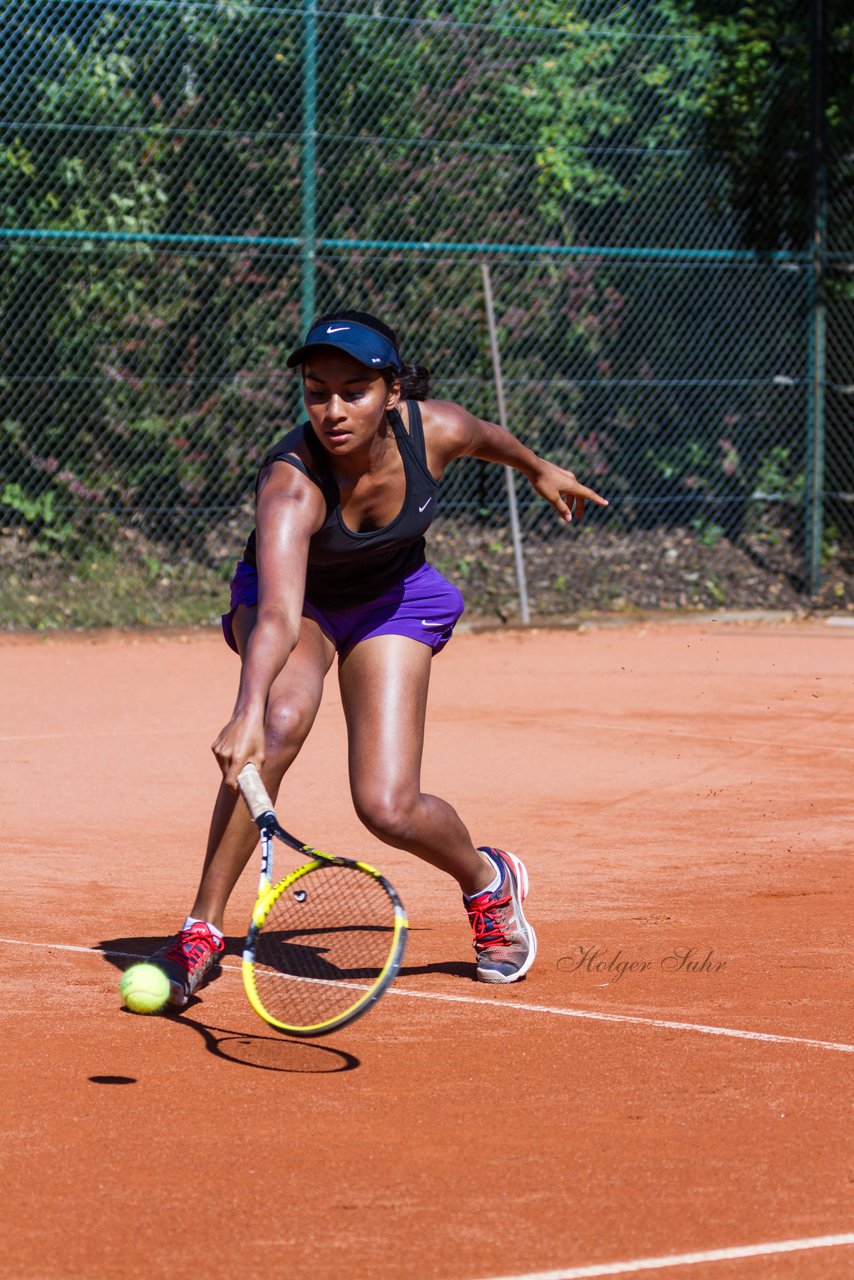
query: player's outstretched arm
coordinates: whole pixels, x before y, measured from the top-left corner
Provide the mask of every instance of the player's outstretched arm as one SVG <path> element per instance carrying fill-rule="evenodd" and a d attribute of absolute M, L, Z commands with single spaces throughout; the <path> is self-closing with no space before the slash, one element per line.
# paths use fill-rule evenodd
<path fill-rule="evenodd" d="M 429 401 L 423 406 L 429 457 L 439 475 L 453 458 L 468 456 L 512 467 L 524 474 L 537 494 L 552 505 L 561 519 L 568 523 L 573 517 L 582 518 L 587 500 L 603 507 L 609 505 L 606 499 L 578 481 L 574 473 L 541 458 L 500 425 L 479 419 L 462 407 L 451 402 Z"/>
<path fill-rule="evenodd" d="M 235 706 L 231 719 L 211 745 L 227 785 L 236 790 L 238 772 L 249 759 L 261 770 L 265 760 L 264 720 L 268 695 L 275 680 L 299 640 L 309 541 L 325 517 L 325 502 L 318 488 L 286 462 L 273 465 L 260 484 L 256 518 L 256 538 L 259 580 L 259 597 L 256 620 L 248 639 Z"/>

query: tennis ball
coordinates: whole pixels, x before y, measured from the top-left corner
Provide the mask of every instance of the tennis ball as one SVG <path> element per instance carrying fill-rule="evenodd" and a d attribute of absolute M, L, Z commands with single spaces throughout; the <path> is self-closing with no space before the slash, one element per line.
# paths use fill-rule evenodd
<path fill-rule="evenodd" d="M 122 976 L 119 989 L 123 1002 L 133 1012 L 143 1014 L 155 1014 L 161 1012 L 168 1002 L 170 991 L 169 979 L 161 968 L 151 963 L 138 963 L 127 969 Z"/>

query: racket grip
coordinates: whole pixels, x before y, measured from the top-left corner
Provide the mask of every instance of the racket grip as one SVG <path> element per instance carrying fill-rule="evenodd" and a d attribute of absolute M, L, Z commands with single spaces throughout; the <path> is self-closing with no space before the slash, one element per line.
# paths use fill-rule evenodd
<path fill-rule="evenodd" d="M 274 813 L 272 802 L 265 788 L 255 764 L 248 761 L 241 770 L 238 776 L 238 784 L 252 817 L 256 822 L 264 815 Z"/>

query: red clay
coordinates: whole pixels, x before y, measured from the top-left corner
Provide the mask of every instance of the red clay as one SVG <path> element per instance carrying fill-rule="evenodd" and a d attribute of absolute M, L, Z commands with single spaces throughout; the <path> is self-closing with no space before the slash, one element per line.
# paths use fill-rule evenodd
<path fill-rule="evenodd" d="M 227 1277 L 475 1279 L 851 1232 L 853 1203 L 845 1136 L 853 1056 L 848 982 L 852 883 L 847 832 L 854 750 L 853 633 L 816 623 L 756 627 L 697 624 L 586 631 L 460 635 L 435 664 L 424 783 L 456 804 L 478 840 L 514 848 L 531 869 L 530 915 L 540 934 L 541 956 L 525 983 L 497 990 L 474 983 L 468 927 L 452 882 L 371 839 L 354 818 L 347 791 L 344 729 L 333 675 L 315 730 L 284 791 L 287 826 L 328 849 L 365 855 L 397 883 L 413 924 L 404 971 L 390 995 L 366 1018 L 327 1040 L 294 1045 L 257 1020 L 242 994 L 236 953 L 254 895 L 256 867 L 241 882 L 228 921 L 233 950 L 224 973 L 182 1017 L 138 1018 L 119 1008 L 117 952 L 146 953 L 177 926 L 195 886 L 217 772 L 208 748 L 232 704 L 237 662 L 214 634 L 1 640 L 4 883 L 0 981 L 3 993 L 1 1273 L 16 1279 L 158 1280 L 191 1267 Z M 852 1274 L 852 1249 L 841 1247 L 697 1265 L 645 1275 L 796 1280 Z M 706 1034 L 701 1026 L 767 1034 L 771 1039 Z"/>

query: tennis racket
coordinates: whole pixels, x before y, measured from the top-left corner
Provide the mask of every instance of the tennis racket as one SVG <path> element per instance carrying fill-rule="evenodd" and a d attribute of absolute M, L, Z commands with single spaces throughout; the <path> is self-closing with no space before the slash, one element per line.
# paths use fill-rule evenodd
<path fill-rule="evenodd" d="M 243 953 L 242 972 L 247 996 L 253 1008 L 268 1024 L 297 1037 L 316 1037 L 337 1030 L 367 1011 L 385 991 L 399 971 L 405 947 L 407 920 L 396 891 L 381 874 L 367 864 L 330 855 L 306 845 L 281 827 L 256 767 L 250 762 L 242 768 L 237 782 L 261 837 L 261 872 L 257 899 Z M 273 838 L 310 859 L 273 884 Z"/>

